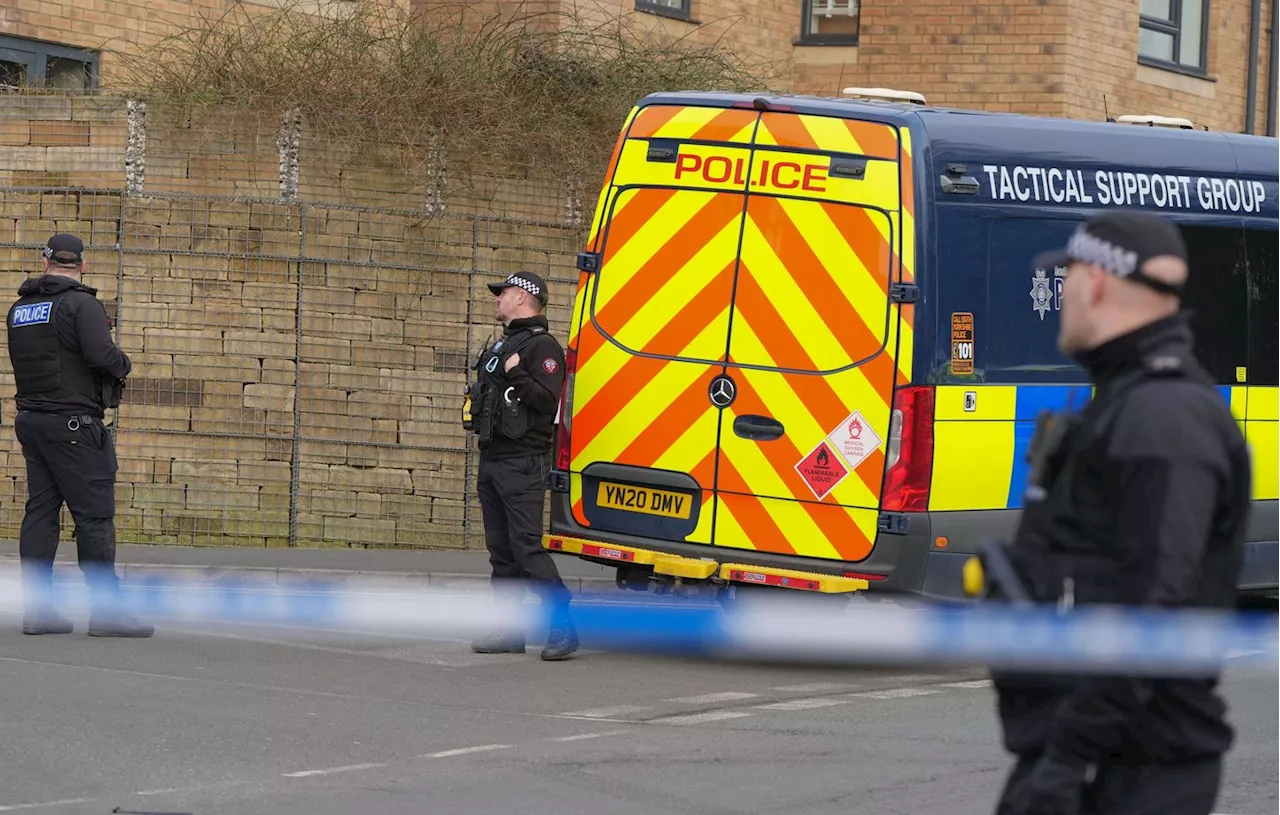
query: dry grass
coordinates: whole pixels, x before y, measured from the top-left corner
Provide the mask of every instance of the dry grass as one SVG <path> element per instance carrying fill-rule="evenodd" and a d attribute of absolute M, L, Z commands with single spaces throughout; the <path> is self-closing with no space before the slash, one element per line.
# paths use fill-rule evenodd
<path fill-rule="evenodd" d="M 769 66 L 755 64 L 717 43 L 699 45 L 690 37 L 669 41 L 654 38 L 626 18 L 613 17 L 590 25 L 577 15 L 518 11 L 481 18 L 463 6 L 433 5 L 431 12 L 414 18 L 373 3 L 361 3 L 340 16 L 313 16 L 292 5 L 265 13 L 248 13 L 239 6 L 128 61 L 131 88 L 148 100 L 150 110 L 182 121 L 231 115 L 240 122 L 253 119 L 269 133 L 279 127 L 283 111 L 300 110 L 308 137 L 386 157 L 392 152 L 404 173 L 422 174 L 433 152 L 443 150 L 452 174 L 512 172 L 597 185 L 627 110 L 641 97 L 656 90 L 767 90 L 773 80 Z"/>

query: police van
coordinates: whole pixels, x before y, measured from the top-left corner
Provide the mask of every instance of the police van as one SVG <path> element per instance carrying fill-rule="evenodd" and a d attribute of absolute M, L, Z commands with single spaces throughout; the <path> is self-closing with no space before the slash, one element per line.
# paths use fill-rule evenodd
<path fill-rule="evenodd" d="M 1032 256 L 1061 244 L 1081 221 L 1114 207 L 1156 210 L 1179 223 L 1190 249 L 1192 274 L 1186 300 L 1193 309 L 1198 353 L 1249 438 L 1253 459 L 1254 511 L 1240 584 L 1246 590 L 1276 589 L 1278 492 L 1277 337 L 1277 139 L 1196 130 L 1189 122 L 1150 116 L 1091 122 L 929 107 L 917 93 L 850 88 L 847 98 L 660 92 L 638 102 L 621 128 L 583 254 L 567 346 L 568 365 L 550 481 L 551 514 L 544 548 L 615 566 L 620 587 L 771 586 L 814 592 L 886 591 L 961 599 L 961 566 L 983 540 L 1011 537 L 1023 503 L 1027 449 L 1038 412 L 1089 400 L 1087 376 L 1055 349 L 1064 269 L 1032 269 Z"/>

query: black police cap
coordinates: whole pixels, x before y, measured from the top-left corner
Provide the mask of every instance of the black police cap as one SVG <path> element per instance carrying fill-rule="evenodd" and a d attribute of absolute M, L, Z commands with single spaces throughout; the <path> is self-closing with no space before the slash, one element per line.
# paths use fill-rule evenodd
<path fill-rule="evenodd" d="M 533 295 L 545 306 L 548 299 L 547 287 L 545 281 L 537 274 L 527 271 L 521 271 L 510 276 L 504 281 L 487 284 L 493 294 L 497 295 L 507 288 L 512 287 L 519 287 Z"/>
<path fill-rule="evenodd" d="M 1100 215 L 1079 226 L 1064 247 L 1037 255 L 1034 260 L 1035 268 L 1048 270 L 1057 267 L 1065 267 L 1074 261 L 1095 264 L 1111 274 L 1163 292 L 1181 296 L 1183 288 L 1148 276 L 1142 270 L 1143 265 L 1154 257 L 1173 256 L 1187 263 L 1189 254 L 1177 225 L 1150 213 L 1121 211 Z"/>
<path fill-rule="evenodd" d="M 81 239 L 73 235 L 65 233 L 59 233 L 50 237 L 43 252 L 46 258 L 56 263 L 69 265 L 83 262 L 84 245 Z"/>

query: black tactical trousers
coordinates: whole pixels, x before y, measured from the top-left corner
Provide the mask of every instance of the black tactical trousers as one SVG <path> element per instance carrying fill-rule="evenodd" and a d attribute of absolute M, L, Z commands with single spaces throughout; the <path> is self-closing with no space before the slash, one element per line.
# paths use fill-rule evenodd
<path fill-rule="evenodd" d="M 552 556 L 541 544 L 543 516 L 549 461 L 545 455 L 535 455 L 490 459 L 481 454 L 478 475 L 478 490 L 491 569 L 491 578 L 495 589 L 502 589 L 516 581 L 530 581 L 544 599 L 559 608 L 567 606 L 571 595 L 561 579 Z"/>
<path fill-rule="evenodd" d="M 1093 780 L 1084 785 L 1080 815 L 1211 815 L 1219 789 L 1222 771 L 1221 757 L 1181 764 L 1124 766 L 1120 765 L 1100 765 Z M 1020 761 L 1010 773 L 1002 798 L 996 809 L 997 815 L 1036 815 L 1024 812 L 1015 804 L 1019 798 L 1017 789 L 1033 768 L 1034 761 L 1029 757 Z"/>
<path fill-rule="evenodd" d="M 114 445 L 106 427 L 99 419 L 19 411 L 14 425 L 27 465 L 28 497 L 20 533 L 20 551 L 23 579 L 30 605 L 46 604 L 52 587 L 52 567 L 59 543 L 61 505 L 65 502 L 75 522 L 78 561 L 93 599 L 112 603 L 119 585 L 115 570 L 114 485 L 118 465 Z"/>

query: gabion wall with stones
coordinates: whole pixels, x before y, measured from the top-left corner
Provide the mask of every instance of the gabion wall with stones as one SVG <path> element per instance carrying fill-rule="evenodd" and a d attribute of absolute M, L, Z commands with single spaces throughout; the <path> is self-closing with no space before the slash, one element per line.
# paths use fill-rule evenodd
<path fill-rule="evenodd" d="M 160 129 L 148 124 L 145 104 L 100 96 L 0 96 L 0 284 L 13 300 L 23 279 L 41 270 L 39 249 L 54 231 L 79 233 L 87 244 L 87 278 L 115 320 L 116 338 L 135 363 L 121 408 L 113 414 L 118 454 L 117 524 L 120 542 L 265 546 L 482 547 L 482 527 L 474 496 L 475 442 L 461 429 L 461 395 L 471 359 L 497 330 L 486 283 L 522 268 L 539 272 L 554 288 L 548 316 L 558 337 L 566 334 L 584 209 L 580 186 L 538 184 L 517 178 L 469 177 L 463 185 L 437 166 L 415 180 L 393 166 L 309 143 L 304 127 L 285 113 L 273 134 L 205 124 Z M 13 433 L 14 383 L 6 352 L 0 371 L 0 535 L 16 540 L 25 501 L 25 464 Z M 73 525 L 64 509 L 64 539 Z"/>

